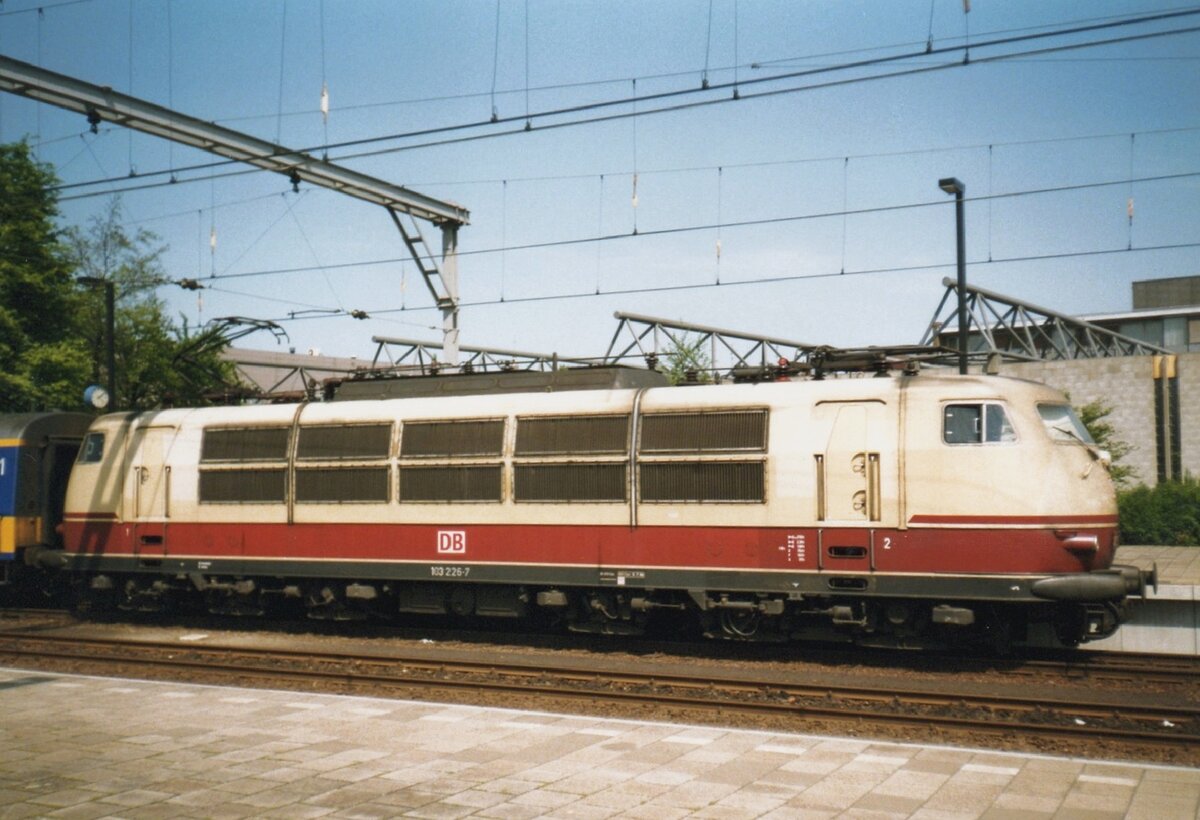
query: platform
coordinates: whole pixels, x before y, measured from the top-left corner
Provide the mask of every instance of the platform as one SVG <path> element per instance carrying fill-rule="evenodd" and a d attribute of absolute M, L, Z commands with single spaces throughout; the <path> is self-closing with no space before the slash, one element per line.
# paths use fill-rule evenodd
<path fill-rule="evenodd" d="M 1159 574 L 1158 591 L 1148 591 L 1147 598 L 1132 603 L 1132 617 L 1112 638 L 1087 644 L 1088 649 L 1194 655 L 1200 654 L 1200 547 L 1124 546 L 1117 549 L 1115 563 L 1134 565 L 1146 570 L 1157 564 Z"/>
<path fill-rule="evenodd" d="M 552 818 L 775 818 L 830 817 L 844 813 L 881 818 L 1053 817 L 1138 818 L 1194 817 L 1200 808 L 1200 769 L 1112 763 L 942 747 L 526 712 L 422 702 L 88 677 L 0 668 L 0 818 L 52 817 L 195 818 L 283 817 Z"/>

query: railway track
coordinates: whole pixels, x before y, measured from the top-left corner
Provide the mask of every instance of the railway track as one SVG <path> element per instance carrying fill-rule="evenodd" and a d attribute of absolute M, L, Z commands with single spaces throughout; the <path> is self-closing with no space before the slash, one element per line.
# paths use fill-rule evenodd
<path fill-rule="evenodd" d="M 440 629 L 424 623 L 416 630 L 392 626 L 381 629 L 334 630 L 328 635 L 352 638 L 430 638 L 439 643 L 460 642 L 489 647 L 558 650 L 584 649 L 591 651 L 622 648 L 677 658 L 680 663 L 689 659 L 722 660 L 749 664 L 816 664 L 830 670 L 856 669 L 899 669 L 937 674 L 980 674 L 1024 680 L 1051 679 L 1127 684 L 1139 687 L 1151 685 L 1195 688 L 1200 680 L 1200 657 L 1146 653 L 1030 649 L 1006 658 L 919 653 L 801 644 L 781 648 L 773 645 L 645 639 L 618 648 L 606 640 L 602 648 L 589 637 L 550 632 L 525 633 L 480 631 L 461 628 Z M 82 623 L 68 609 L 0 608 L 0 629 L 46 629 Z M 168 624 L 188 628 L 229 630 L 232 622 L 240 629 L 246 625 L 227 620 L 215 627 L 208 618 L 171 619 Z M 305 631 L 319 629 L 322 624 L 304 621 Z M 265 634 L 277 634 L 269 626 Z"/>
<path fill-rule="evenodd" d="M 1083 679 L 1101 681 L 1120 681 L 1142 685 L 1152 683 L 1171 685 L 1195 683 L 1200 677 L 1200 658 L 1192 656 L 1166 655 L 1152 653 L 1080 652 L 1076 657 L 1060 658 L 1035 657 L 1023 659 L 1021 667 L 1012 670 L 1016 673 L 1039 674 L 1057 674 L 1068 679 Z"/>
<path fill-rule="evenodd" d="M 486 699 L 507 704 L 523 701 L 546 708 L 582 703 L 586 709 L 726 722 L 735 715 L 761 720 L 794 731 L 823 731 L 833 727 L 918 729 L 945 737 L 1012 736 L 1082 748 L 1097 742 L 1127 748 L 1157 748 L 1171 759 L 1195 762 L 1200 744 L 1200 709 L 1193 705 L 1136 702 L 1095 692 L 1083 701 L 1077 687 L 1058 698 L 926 688 L 905 685 L 832 685 L 780 680 L 778 676 L 708 670 L 701 676 L 656 670 L 645 672 L 590 668 L 571 663 L 472 661 L 452 658 L 238 647 L 0 632 L 0 662 L 14 665 L 253 686 L 283 686 L 419 699 Z"/>

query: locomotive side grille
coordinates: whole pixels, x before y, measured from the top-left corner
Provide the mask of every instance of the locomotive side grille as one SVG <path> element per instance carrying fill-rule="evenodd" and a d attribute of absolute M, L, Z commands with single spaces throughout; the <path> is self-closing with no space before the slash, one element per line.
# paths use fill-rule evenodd
<path fill-rule="evenodd" d="M 627 498 L 627 465 L 623 463 L 596 463 L 592 464 L 548 464 L 516 465 L 514 469 L 515 477 L 514 501 L 521 502 L 625 502 Z"/>
<path fill-rule="evenodd" d="M 382 459 L 389 455 L 391 432 L 391 424 L 354 425 L 329 425 L 300 427 L 296 458 L 306 460 L 365 459 Z"/>
<path fill-rule="evenodd" d="M 700 502 L 704 501 L 758 503 L 765 501 L 765 471 L 763 462 L 748 462 L 702 461 L 698 462 L 670 462 L 641 464 L 639 475 L 640 497 L 642 502 Z"/>
<path fill-rule="evenodd" d="M 234 469 L 230 470 L 201 470 L 199 477 L 199 502 L 204 503 L 284 503 L 286 495 L 286 469 Z"/>
<path fill-rule="evenodd" d="M 502 452 L 505 423 L 503 419 L 459 422 L 406 422 L 402 428 L 400 453 L 402 457 L 434 457 L 498 455 Z"/>
<path fill-rule="evenodd" d="M 516 455 L 592 454 L 623 453 L 628 452 L 629 427 L 630 416 L 626 415 L 547 418 L 523 418 L 518 420 L 515 449 Z"/>
<path fill-rule="evenodd" d="M 667 453 L 733 451 L 764 451 L 766 447 L 767 411 L 763 410 L 721 412 L 648 414 L 642 418 L 640 449 L 642 453 Z"/>
<path fill-rule="evenodd" d="M 424 467 L 400 467 L 400 502 L 438 502 L 459 501 L 498 502 L 502 500 L 501 465 L 436 466 Z"/>
<path fill-rule="evenodd" d="M 295 480 L 295 496 L 298 503 L 325 502 L 329 503 L 352 502 L 387 502 L 389 498 L 388 484 L 389 470 L 386 466 L 366 468 L 306 468 L 297 470 Z"/>
<path fill-rule="evenodd" d="M 203 434 L 200 461 L 205 462 L 281 461 L 287 458 L 287 453 L 290 427 L 270 427 L 242 428 L 206 428 Z"/>

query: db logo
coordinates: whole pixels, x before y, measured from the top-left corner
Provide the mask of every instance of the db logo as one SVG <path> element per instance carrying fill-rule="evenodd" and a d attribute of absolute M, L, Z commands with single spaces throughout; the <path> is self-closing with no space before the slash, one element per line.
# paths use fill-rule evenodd
<path fill-rule="evenodd" d="M 438 531 L 437 536 L 437 554 L 465 554 L 466 550 L 466 535 L 465 531 Z"/>

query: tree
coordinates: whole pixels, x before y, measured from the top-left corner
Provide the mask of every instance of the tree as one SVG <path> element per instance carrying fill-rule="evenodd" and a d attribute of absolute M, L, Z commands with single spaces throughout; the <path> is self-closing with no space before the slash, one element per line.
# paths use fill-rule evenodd
<path fill-rule="evenodd" d="M 1099 449 L 1107 451 L 1111 457 L 1110 475 L 1115 485 L 1120 489 L 1128 487 L 1137 477 L 1136 470 L 1132 467 L 1119 462 L 1134 449 L 1132 445 L 1116 436 L 1115 427 L 1105 419 L 1113 412 L 1113 407 L 1100 400 L 1096 400 L 1076 408 L 1079 418 L 1092 437 Z"/>
<path fill-rule="evenodd" d="M 671 348 L 665 355 L 666 360 L 665 368 L 661 368 L 671 384 L 676 385 L 687 382 L 711 383 L 713 381 L 712 370 L 713 364 L 711 358 L 705 349 L 703 336 L 698 338 L 685 334 L 678 336 L 670 336 Z"/>
<path fill-rule="evenodd" d="M 81 386 L 86 377 L 86 351 L 83 341 L 75 335 L 69 317 L 74 316 L 79 299 L 71 283 L 72 265 L 56 224 L 58 213 L 54 187 L 58 180 L 50 167 L 33 160 L 27 143 L 0 144 L 0 363 L 0 411 L 7 412 L 62 408 L 78 405 Z"/>
<path fill-rule="evenodd" d="M 114 282 L 116 297 L 116 367 L 118 400 L 122 409 L 148 409 L 166 404 L 202 404 L 207 393 L 218 391 L 233 378 L 233 365 L 219 359 L 220 344 L 205 346 L 197 355 L 185 358 L 181 354 L 184 348 L 193 349 L 189 336 L 169 319 L 164 301 L 157 294 L 157 288 L 168 282 L 161 260 L 165 250 L 154 233 L 141 228 L 130 234 L 123 226 L 120 200 L 112 199 L 104 212 L 91 218 L 85 231 L 74 227 L 67 234 L 74 265 L 81 275 Z M 105 383 L 106 320 L 102 289 L 92 287 L 85 295 L 77 324 L 91 351 L 90 372 L 94 383 Z"/>
<path fill-rule="evenodd" d="M 0 144 L 0 364 L 0 412 L 81 408 L 84 388 L 90 383 L 107 383 L 104 288 L 82 286 L 74 277 L 82 275 L 112 282 L 117 299 L 115 344 L 118 397 L 122 409 L 146 409 L 168 403 L 202 403 L 206 394 L 222 392 L 234 379 L 234 367 L 218 358 L 227 342 L 218 334 L 200 333 L 202 344 L 172 322 L 155 290 L 168 281 L 161 260 L 164 249 L 154 234 L 140 229 L 131 233 L 122 226 L 120 201 L 114 200 L 84 228 L 60 229 L 55 188 L 58 182 L 52 168 L 33 159 L 27 143 Z"/>

